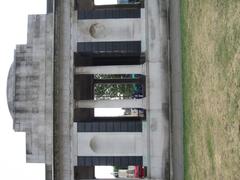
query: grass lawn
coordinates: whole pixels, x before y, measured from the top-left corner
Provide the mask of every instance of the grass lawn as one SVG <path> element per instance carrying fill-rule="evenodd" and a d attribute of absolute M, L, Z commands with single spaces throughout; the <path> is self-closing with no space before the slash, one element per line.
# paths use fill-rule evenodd
<path fill-rule="evenodd" d="M 240 0 L 181 0 L 181 21 L 182 37 L 183 69 L 184 113 L 184 142 L 185 180 L 240 180 Z"/>

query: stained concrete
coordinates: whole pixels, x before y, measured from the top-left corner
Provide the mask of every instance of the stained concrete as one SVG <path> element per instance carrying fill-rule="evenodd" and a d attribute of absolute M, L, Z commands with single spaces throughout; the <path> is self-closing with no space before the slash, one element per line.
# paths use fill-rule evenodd
<path fill-rule="evenodd" d="M 55 9 L 54 13 L 55 21 L 54 25 L 55 29 L 54 36 L 54 45 L 55 49 L 54 54 L 54 114 L 53 118 L 54 126 L 54 179 L 59 180 L 74 180 L 74 161 L 72 157 L 73 151 L 73 132 L 74 128 L 73 123 L 73 106 L 72 102 L 73 96 L 73 53 L 71 50 L 71 28 L 72 14 L 71 14 L 74 9 L 74 0 L 65 1 L 67 0 L 56 0 L 54 9 Z"/>
<path fill-rule="evenodd" d="M 125 41 L 141 41 L 142 35 L 144 29 L 141 28 L 141 20 L 140 18 L 138 19 L 120 19 L 116 21 L 115 19 L 109 19 L 87 20 L 79 20 L 78 23 L 78 42 L 93 42 L 100 41 L 104 42 L 111 41 L 120 41 L 118 40 Z"/>
<path fill-rule="evenodd" d="M 149 146 L 148 155 L 148 171 L 149 179 L 155 179 L 162 180 L 169 179 L 170 168 L 169 167 L 170 160 L 169 153 L 169 117 L 165 115 L 166 111 L 165 107 L 169 107 L 169 86 L 168 53 L 168 21 L 167 23 L 168 15 L 168 0 L 152 0 L 150 1 L 145 1 L 146 15 L 146 29 L 147 69 L 147 75 L 148 73 L 147 82 L 147 93 L 146 97 L 148 97 L 147 119 L 148 125 L 148 148 Z"/>
<path fill-rule="evenodd" d="M 53 113 L 53 95 L 52 91 L 53 77 L 53 60 L 52 56 L 53 50 L 53 16 L 49 14 L 50 15 L 30 15 L 28 18 L 28 30 L 27 45 L 17 45 L 15 52 L 15 58 L 13 63 L 9 72 L 8 80 L 7 93 L 9 109 L 13 119 L 13 127 L 16 132 L 26 132 L 26 161 L 33 163 L 45 163 L 47 168 L 47 180 L 49 180 L 52 171 L 53 129 L 53 123 L 52 119 Z"/>

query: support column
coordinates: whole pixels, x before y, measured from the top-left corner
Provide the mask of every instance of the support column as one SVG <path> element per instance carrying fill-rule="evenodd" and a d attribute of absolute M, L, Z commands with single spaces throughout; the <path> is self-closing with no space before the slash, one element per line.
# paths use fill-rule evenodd
<path fill-rule="evenodd" d="M 145 64 L 141 65 L 128 65 L 110 66 L 95 66 L 77 67 L 75 69 L 75 74 L 141 74 L 145 75 L 146 73 L 146 68 Z"/>
<path fill-rule="evenodd" d="M 145 98 L 141 98 L 143 99 L 135 99 L 117 100 L 80 100 L 75 102 L 75 108 L 141 108 L 145 109 L 146 107 L 146 102 Z"/>
<path fill-rule="evenodd" d="M 117 157 L 129 157 L 133 156 L 142 157 L 144 153 L 145 145 L 144 140 L 143 142 L 144 135 L 140 132 L 103 132 L 99 133 L 95 132 L 79 132 L 78 135 L 78 156 L 81 157 L 110 157 L 108 156 Z M 107 165 L 107 163 L 103 163 L 102 165 Z"/>

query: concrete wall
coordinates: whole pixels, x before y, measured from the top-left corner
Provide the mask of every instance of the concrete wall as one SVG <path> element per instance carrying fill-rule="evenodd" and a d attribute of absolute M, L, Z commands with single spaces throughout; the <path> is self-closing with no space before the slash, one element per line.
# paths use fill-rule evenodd
<path fill-rule="evenodd" d="M 77 24 L 74 33 L 76 37 L 75 41 L 78 42 L 98 42 L 119 41 L 141 41 L 142 43 L 142 52 L 145 52 L 146 48 L 145 43 L 145 11 L 143 8 L 141 11 L 141 18 L 137 19 L 138 18 L 130 19 L 132 18 L 124 19 L 101 19 L 81 20 L 77 20 Z"/>
<path fill-rule="evenodd" d="M 51 165 L 52 161 L 52 111 L 53 111 L 52 104 L 52 85 L 53 79 L 52 53 L 53 27 L 52 25 L 53 15 L 31 15 L 28 19 L 28 40 L 26 45 L 17 45 L 15 52 L 15 59 L 9 74 L 8 91 L 8 101 L 13 119 L 14 130 L 17 131 L 26 132 L 26 144 L 27 162 L 44 163 Z"/>
<path fill-rule="evenodd" d="M 78 42 L 107 41 L 137 41 L 141 40 L 141 35 L 142 31 L 141 26 L 141 19 L 100 19 L 98 20 L 79 20 L 78 23 Z"/>
<path fill-rule="evenodd" d="M 144 142 L 142 133 L 129 133 L 123 132 L 125 133 L 78 133 L 78 156 L 143 156 Z"/>

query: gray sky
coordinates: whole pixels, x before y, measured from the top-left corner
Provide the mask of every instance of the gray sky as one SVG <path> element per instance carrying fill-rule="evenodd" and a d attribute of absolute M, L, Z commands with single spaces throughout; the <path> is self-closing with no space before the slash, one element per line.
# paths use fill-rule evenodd
<path fill-rule="evenodd" d="M 1 48 L 0 58 L 1 62 L 0 67 L 0 93 L 1 91 L 0 102 L 1 119 L 0 130 L 0 140 L 1 144 L 0 153 L 0 179 L 5 180 L 17 180 L 15 179 L 24 180 L 45 180 L 45 168 L 44 164 L 26 164 L 25 133 L 15 133 L 13 130 L 13 122 L 10 116 L 7 105 L 6 96 L 6 87 L 8 71 L 10 66 L 13 61 L 14 55 L 14 51 L 16 44 L 26 44 L 27 32 L 27 15 L 32 14 L 45 14 L 46 6 L 46 0 L 10 0 L 12 1 L 6 0 L 1 3 L 0 10 L 0 20 L 1 24 L 0 33 L 0 50 Z M 96 3 L 111 3 L 117 0 L 96 0 Z"/>
<path fill-rule="evenodd" d="M 44 180 L 45 170 L 43 164 L 26 164 L 25 135 L 25 133 L 15 133 L 12 128 L 13 122 L 10 116 L 7 105 L 6 98 L 6 86 L 8 71 L 11 64 L 13 60 L 14 54 L 14 49 L 16 44 L 25 44 L 27 35 L 27 15 L 37 13 L 45 13 L 46 5 L 44 0 L 14 0 L 10 1 L 2 1 L 0 8 L 0 20 L 1 24 L 0 33 L 0 50 L 1 48 L 0 58 L 1 62 L 0 67 L 0 90 L 1 94 L 0 99 L 1 121 L 0 130 L 0 140 L 1 144 L 0 153 L 0 179 L 5 180 L 17 180 L 15 179 L 24 180 Z"/>

